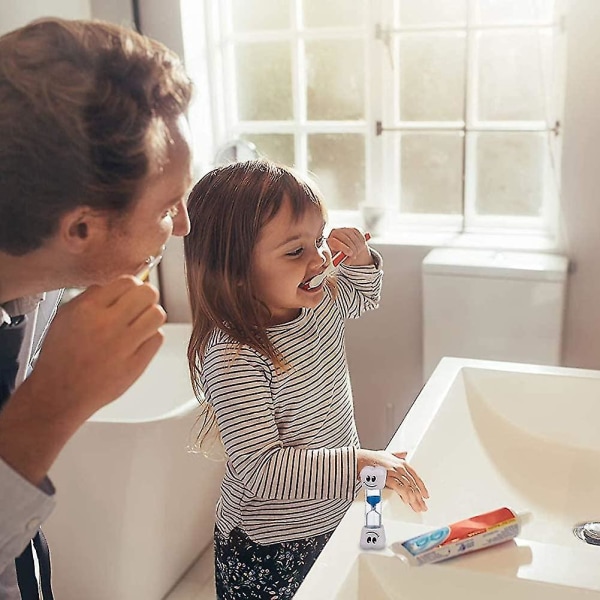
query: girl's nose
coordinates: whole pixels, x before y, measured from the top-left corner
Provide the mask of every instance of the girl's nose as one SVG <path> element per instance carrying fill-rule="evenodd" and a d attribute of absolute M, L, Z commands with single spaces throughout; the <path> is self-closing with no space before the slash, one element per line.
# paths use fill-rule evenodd
<path fill-rule="evenodd" d="M 311 256 L 311 265 L 318 268 L 328 263 L 328 253 L 326 248 L 324 245 L 320 247 L 315 247 L 313 256 Z"/>

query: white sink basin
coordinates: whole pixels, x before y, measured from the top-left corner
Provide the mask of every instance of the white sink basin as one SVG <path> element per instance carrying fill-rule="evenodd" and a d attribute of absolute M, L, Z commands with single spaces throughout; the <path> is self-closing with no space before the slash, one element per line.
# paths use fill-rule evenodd
<path fill-rule="evenodd" d="M 504 506 L 532 513 L 517 539 L 499 546 L 438 564 L 419 567 L 409 566 L 389 551 L 361 552 L 358 544 L 363 518 L 363 500 L 360 496 L 339 527 L 295 598 L 386 599 L 434 598 L 438 593 L 450 598 L 570 599 L 600 598 L 600 546 L 587 545 L 572 534 L 573 526 L 581 521 L 600 520 L 600 372 L 460 359 L 443 359 L 388 447 L 393 451 L 407 449 L 410 461 L 424 479 L 431 495 L 426 513 L 415 514 L 390 492 L 384 498 L 383 519 L 388 545 L 425 531 Z"/>
<path fill-rule="evenodd" d="M 391 502 L 387 514 L 390 518 L 440 525 L 502 506 L 532 512 L 533 518 L 523 529 L 523 536 L 530 540 L 581 548 L 583 543 L 572 534 L 574 523 L 590 519 L 600 519 L 600 378 L 597 374 L 576 376 L 508 371 L 464 366 L 458 371 L 430 424 L 411 456 L 411 460 L 428 483 L 431 499 L 428 512 L 421 516 L 408 510 L 399 502 Z M 600 556 L 600 548 L 591 548 Z"/>
<path fill-rule="evenodd" d="M 396 557 L 364 553 L 358 556 L 350 573 L 337 594 L 333 597 L 337 600 L 418 600 L 440 598 L 481 598 L 487 600 L 507 600 L 583 600 L 593 598 L 594 594 L 588 590 L 578 588 L 558 586 L 531 580 L 517 579 L 512 571 L 510 557 L 501 564 L 507 571 L 503 574 L 499 574 L 458 567 L 456 561 L 416 568 L 400 563 Z M 486 560 L 502 560 L 502 549 L 492 549 Z M 473 561 L 476 555 L 462 557 L 462 562 Z M 511 552 L 519 551 L 519 547 L 513 544 Z M 509 553 L 503 552 L 507 558 Z"/>

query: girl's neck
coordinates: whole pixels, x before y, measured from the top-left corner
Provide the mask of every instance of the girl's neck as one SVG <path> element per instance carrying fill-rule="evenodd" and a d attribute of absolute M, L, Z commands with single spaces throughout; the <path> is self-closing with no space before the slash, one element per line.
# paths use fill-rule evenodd
<path fill-rule="evenodd" d="M 288 323 L 296 319 L 300 316 L 302 309 L 298 307 L 298 309 L 291 310 L 288 313 L 279 315 L 273 315 L 269 321 L 268 327 L 271 327 Z"/>

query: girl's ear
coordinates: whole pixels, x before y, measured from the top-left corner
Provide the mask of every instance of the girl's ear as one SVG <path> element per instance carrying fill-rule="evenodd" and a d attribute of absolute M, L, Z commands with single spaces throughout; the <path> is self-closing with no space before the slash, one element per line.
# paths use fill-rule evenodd
<path fill-rule="evenodd" d="M 81 254 L 87 251 L 91 247 L 104 239 L 108 228 L 108 219 L 107 215 L 93 210 L 86 206 L 80 206 L 70 211 L 62 216 L 59 222 L 59 230 L 58 235 L 61 240 L 66 246 L 69 252 L 77 254 Z"/>

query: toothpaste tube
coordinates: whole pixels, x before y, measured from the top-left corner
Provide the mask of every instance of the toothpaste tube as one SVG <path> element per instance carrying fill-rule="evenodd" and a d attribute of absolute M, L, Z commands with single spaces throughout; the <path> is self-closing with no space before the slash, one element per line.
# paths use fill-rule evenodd
<path fill-rule="evenodd" d="M 392 544 L 393 551 L 408 558 L 410 562 L 420 565 L 442 561 L 460 555 L 491 546 L 510 540 L 519 534 L 521 526 L 521 517 L 511 510 L 505 507 L 458 522 L 415 537 L 405 541 Z"/>

